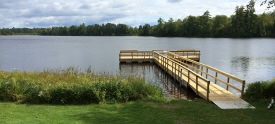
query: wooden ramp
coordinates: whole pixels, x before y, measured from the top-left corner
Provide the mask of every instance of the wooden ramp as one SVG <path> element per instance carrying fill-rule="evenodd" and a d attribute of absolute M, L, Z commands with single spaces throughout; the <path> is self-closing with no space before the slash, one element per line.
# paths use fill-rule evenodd
<path fill-rule="evenodd" d="M 241 92 L 241 98 L 243 94 L 245 81 L 226 73 L 214 68 L 195 61 L 185 56 L 184 54 L 180 55 L 178 51 L 167 51 L 163 52 L 152 51 L 152 57 L 148 58 L 153 58 L 154 63 L 155 63 L 180 83 L 180 85 L 184 85 L 185 87 L 189 87 L 198 95 L 208 101 L 211 101 L 221 108 L 224 109 L 231 109 L 250 108 L 254 108 L 253 106 L 249 106 L 249 104 L 239 97 L 228 91 L 229 86 L 230 87 L 240 92 Z M 242 83 L 242 88 L 240 89 L 236 87 L 229 83 L 230 80 L 234 80 Z M 226 89 L 225 89 L 215 83 L 218 81 L 227 85 Z M 222 75 L 227 77 L 227 81 L 224 81 L 217 76 Z M 208 71 L 213 71 L 217 74 L 214 76 L 208 73 Z M 212 82 L 207 79 L 209 77 L 214 78 L 216 82 Z M 203 77 L 202 74 L 206 74 L 206 77 Z M 134 61 L 135 57 L 132 57 Z M 193 64 L 187 64 L 191 62 Z"/>

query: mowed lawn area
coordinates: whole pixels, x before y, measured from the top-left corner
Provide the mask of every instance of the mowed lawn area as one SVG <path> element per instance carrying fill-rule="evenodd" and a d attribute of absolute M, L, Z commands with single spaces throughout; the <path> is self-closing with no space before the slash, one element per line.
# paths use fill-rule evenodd
<path fill-rule="evenodd" d="M 13 123 L 33 124 L 40 123 L 44 124 L 49 123 L 56 124 L 71 123 L 75 124 L 79 123 L 112 124 L 131 123 L 138 124 L 144 123 L 149 124 L 155 124 L 159 123 L 166 124 L 173 124 L 180 123 L 178 124 L 207 123 L 235 123 L 250 124 L 254 123 L 265 124 L 275 124 L 275 106 L 271 109 L 266 109 L 270 101 L 256 101 L 258 102 L 248 101 L 251 104 L 257 108 L 255 109 L 222 110 L 214 104 L 206 102 L 205 100 L 199 99 L 191 101 L 185 100 L 158 100 L 151 98 L 146 98 L 144 99 L 125 103 L 111 104 L 98 104 L 76 105 L 54 105 L 22 104 L 6 102 L 0 103 L 0 123 L 6 124 Z"/>

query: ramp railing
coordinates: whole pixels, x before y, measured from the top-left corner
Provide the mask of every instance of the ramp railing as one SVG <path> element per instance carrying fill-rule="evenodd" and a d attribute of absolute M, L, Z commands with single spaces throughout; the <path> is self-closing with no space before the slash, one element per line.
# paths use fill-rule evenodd
<path fill-rule="evenodd" d="M 226 85 L 226 91 L 230 87 L 241 93 L 241 99 L 243 96 L 245 85 L 245 80 L 241 79 L 229 74 L 219 70 L 213 67 L 195 61 L 181 56 L 174 53 L 168 51 L 167 53 L 167 57 L 175 61 L 176 61 L 185 66 L 192 69 L 192 71 L 196 72 L 198 75 L 200 72 L 200 75 L 205 74 L 205 77 L 207 80 L 208 76 L 214 79 L 216 81 L 214 82 L 216 85 L 217 81 L 218 81 Z M 240 89 L 235 86 L 229 83 L 233 80 L 234 80 L 242 84 L 242 88 Z M 218 77 L 218 75 L 222 75 L 226 77 L 228 79 L 225 81 Z M 215 72 L 214 73 L 215 75 L 210 74 L 209 71 Z M 193 64 L 188 64 L 188 63 L 192 63 Z"/>
<path fill-rule="evenodd" d="M 210 81 L 190 69 L 179 63 L 171 59 L 170 59 L 163 55 L 157 52 L 153 52 L 154 56 L 154 62 L 160 66 L 163 70 L 170 74 L 173 78 L 177 80 L 178 80 L 181 84 L 184 79 L 188 84 L 187 85 L 191 86 L 190 84 L 192 83 L 196 85 L 192 85 L 195 90 L 195 92 L 198 96 L 200 92 L 199 91 L 203 90 L 207 93 L 205 94 L 204 95 L 206 100 L 209 101 L 209 95 L 210 91 L 209 89 Z M 206 83 L 206 88 L 204 84 L 203 86 L 202 83 Z"/>

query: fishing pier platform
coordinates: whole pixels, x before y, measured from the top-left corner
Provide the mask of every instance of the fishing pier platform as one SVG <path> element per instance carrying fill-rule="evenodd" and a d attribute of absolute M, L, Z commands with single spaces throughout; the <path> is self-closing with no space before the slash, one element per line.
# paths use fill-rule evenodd
<path fill-rule="evenodd" d="M 127 50 L 121 50 L 119 54 L 119 62 L 154 62 L 167 73 L 176 80 L 182 85 L 186 87 L 190 87 L 195 93 L 201 97 L 206 100 L 214 103 L 218 106 L 223 109 L 230 109 L 251 108 L 255 108 L 247 103 L 242 99 L 244 91 L 245 84 L 245 80 L 241 79 L 210 66 L 200 63 L 200 58 L 201 54 L 199 50 L 190 49 L 184 50 L 171 51 L 155 50 L 149 51 Z M 240 97 L 237 96 L 229 91 L 227 89 L 232 88 L 240 93 Z M 224 88 L 218 85 L 217 82 L 225 84 L 227 88 Z M 229 83 L 233 81 L 235 83 Z"/>

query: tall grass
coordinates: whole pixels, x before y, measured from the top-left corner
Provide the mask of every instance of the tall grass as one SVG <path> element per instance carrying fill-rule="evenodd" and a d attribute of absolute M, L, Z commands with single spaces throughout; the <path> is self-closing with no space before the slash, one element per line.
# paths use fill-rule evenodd
<path fill-rule="evenodd" d="M 275 97 L 275 78 L 271 79 L 273 80 L 263 81 L 259 81 L 249 84 L 244 95 L 245 100 L 246 99 L 257 100 L 265 99 L 269 99 L 273 97 Z"/>
<path fill-rule="evenodd" d="M 100 73 L 92 73 L 90 67 L 86 73 L 77 68 L 71 67 L 64 70 L 46 70 L 42 72 L 10 72 L 0 71 L 0 101 L 8 101 L 26 103 L 49 104 L 76 104 L 99 103 L 121 103 L 125 102 L 139 99 L 150 96 L 157 98 L 163 98 L 163 94 L 161 89 L 149 83 L 145 82 L 144 78 L 138 77 L 131 75 L 110 74 Z"/>

